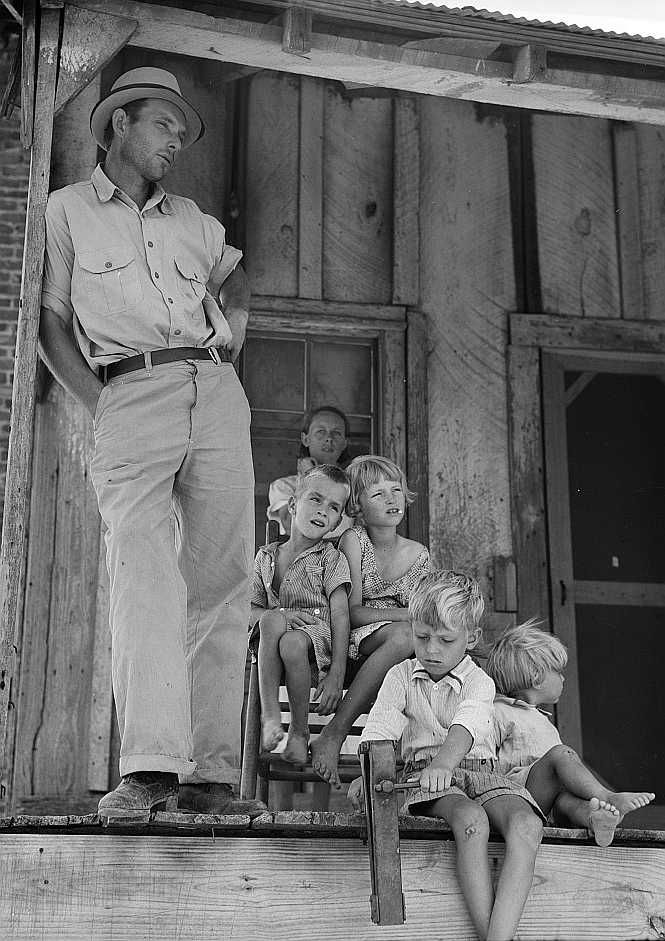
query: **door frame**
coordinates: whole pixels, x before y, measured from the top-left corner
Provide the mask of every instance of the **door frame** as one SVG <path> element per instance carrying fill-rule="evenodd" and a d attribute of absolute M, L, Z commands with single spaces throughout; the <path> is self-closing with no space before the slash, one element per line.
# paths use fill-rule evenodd
<path fill-rule="evenodd" d="M 519 621 L 534 616 L 545 618 L 567 646 L 569 651 L 568 686 L 572 691 L 557 712 L 558 725 L 564 740 L 581 752 L 581 723 L 576 648 L 568 486 L 566 474 L 547 474 L 546 455 L 563 451 L 567 467 L 564 401 L 562 393 L 563 369 L 588 369 L 595 364 L 609 372 L 654 372 L 654 366 L 661 365 L 665 373 L 665 322 L 581 318 L 513 313 L 509 317 L 508 378 L 511 489 L 514 552 L 516 561 L 518 614 Z M 559 401 L 560 415 L 553 406 Z M 551 407 L 544 408 L 546 399 Z"/>

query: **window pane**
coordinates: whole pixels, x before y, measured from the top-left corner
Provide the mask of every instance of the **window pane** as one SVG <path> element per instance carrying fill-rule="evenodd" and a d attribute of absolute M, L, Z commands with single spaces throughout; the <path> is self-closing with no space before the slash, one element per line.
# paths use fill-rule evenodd
<path fill-rule="evenodd" d="M 281 410 L 291 410 L 302 413 L 304 402 L 304 366 L 305 344 L 299 340 L 286 340 L 267 337 L 249 336 L 246 342 L 244 360 L 244 387 L 251 406 L 257 409 L 269 409 L 277 407 Z"/>
<path fill-rule="evenodd" d="M 310 389 L 308 400 L 309 407 L 317 407 L 324 404 L 334 404 L 349 416 L 353 414 L 371 415 L 372 407 L 372 348 L 368 345 L 351 344 L 317 340 L 311 343 L 309 371 Z"/>

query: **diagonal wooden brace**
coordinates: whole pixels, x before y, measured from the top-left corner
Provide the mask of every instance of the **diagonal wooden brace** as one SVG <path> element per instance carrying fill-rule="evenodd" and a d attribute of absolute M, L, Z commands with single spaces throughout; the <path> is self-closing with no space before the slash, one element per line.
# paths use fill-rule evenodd
<path fill-rule="evenodd" d="M 398 818 L 395 742 L 390 741 L 363 742 L 360 747 L 361 764 L 364 787 L 372 890 L 371 900 L 371 920 L 380 926 L 405 923 L 405 906 L 402 886 Z"/>

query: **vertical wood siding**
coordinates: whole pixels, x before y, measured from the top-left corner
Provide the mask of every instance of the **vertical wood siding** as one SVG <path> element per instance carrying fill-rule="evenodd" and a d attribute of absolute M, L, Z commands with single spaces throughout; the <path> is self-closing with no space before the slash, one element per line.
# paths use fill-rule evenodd
<path fill-rule="evenodd" d="M 422 306 L 428 316 L 431 351 L 429 362 L 430 499 L 432 553 L 436 564 L 459 567 L 478 574 L 489 594 L 493 556 L 511 554 L 509 481 L 507 443 L 506 314 L 515 304 L 505 124 L 495 118 L 481 119 L 471 103 L 425 98 L 421 99 L 421 258 L 420 271 Z"/>

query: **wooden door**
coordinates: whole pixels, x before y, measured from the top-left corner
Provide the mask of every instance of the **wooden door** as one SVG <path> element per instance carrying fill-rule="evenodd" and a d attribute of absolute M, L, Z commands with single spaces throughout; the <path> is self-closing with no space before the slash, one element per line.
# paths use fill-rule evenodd
<path fill-rule="evenodd" d="M 662 356 L 633 354 L 544 352 L 542 361 L 548 534 L 553 631 L 567 644 L 570 659 L 566 677 L 566 691 L 557 710 L 560 733 L 611 786 L 621 790 L 652 790 L 659 796 L 660 804 L 640 811 L 640 826 L 665 826 L 665 749 L 662 736 L 665 695 L 662 673 L 665 656 L 665 451 L 661 432 L 665 405 L 665 367 Z"/>

